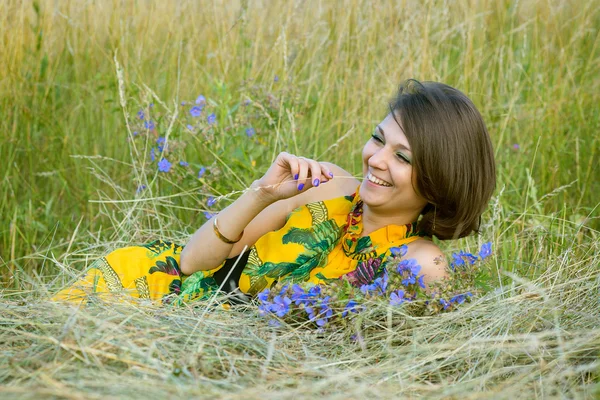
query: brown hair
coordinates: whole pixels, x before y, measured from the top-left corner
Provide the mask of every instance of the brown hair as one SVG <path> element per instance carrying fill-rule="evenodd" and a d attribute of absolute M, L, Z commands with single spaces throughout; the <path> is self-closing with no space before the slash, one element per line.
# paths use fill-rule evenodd
<path fill-rule="evenodd" d="M 434 82 L 421 82 L 411 79 L 401 84 L 397 95 L 390 104 L 390 109 L 394 118 L 403 130 L 411 147 L 413 174 L 416 174 L 415 191 L 430 203 L 423 209 L 417 228 L 424 233 L 442 240 L 464 237 L 479 229 L 481 215 L 486 207 L 495 188 L 496 180 L 495 162 L 491 141 L 482 117 L 470 99 L 461 92 L 445 84 Z"/>

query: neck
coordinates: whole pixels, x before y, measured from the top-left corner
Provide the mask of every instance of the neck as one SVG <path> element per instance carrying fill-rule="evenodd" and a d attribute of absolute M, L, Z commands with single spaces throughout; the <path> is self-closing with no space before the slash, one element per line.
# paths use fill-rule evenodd
<path fill-rule="evenodd" d="M 371 209 L 365 204 L 363 204 L 363 213 L 362 217 L 363 229 L 361 237 L 367 236 L 381 228 L 390 225 L 404 225 L 412 223 L 416 221 L 420 214 L 420 210 L 416 211 L 408 210 L 400 214 L 397 214 L 392 217 L 386 214 L 377 213 L 377 211 Z"/>

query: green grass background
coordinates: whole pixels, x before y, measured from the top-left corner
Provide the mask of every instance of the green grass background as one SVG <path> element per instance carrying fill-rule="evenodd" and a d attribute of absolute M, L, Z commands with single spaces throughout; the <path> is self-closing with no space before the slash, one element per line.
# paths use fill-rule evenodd
<path fill-rule="evenodd" d="M 494 144 L 498 170 L 498 188 L 484 219 L 482 236 L 442 244 L 446 250 L 471 249 L 490 239 L 496 252 L 487 282 L 500 290 L 477 310 L 480 325 L 489 322 L 488 343 L 499 343 L 494 335 L 536 334 L 542 343 L 560 343 L 547 363 L 523 361 L 521 369 L 510 370 L 512 356 L 488 358 L 494 346 L 480 348 L 482 364 L 472 364 L 462 352 L 454 353 L 471 375 L 456 367 L 415 368 L 410 385 L 387 380 L 389 368 L 374 371 L 380 386 L 369 384 L 367 368 L 337 367 L 335 377 L 351 373 L 352 383 L 333 379 L 331 386 L 310 384 L 323 381 L 311 362 L 336 363 L 343 352 L 326 346 L 317 351 L 321 358 L 267 352 L 259 357 L 281 357 L 277 368 L 301 374 L 283 384 L 271 382 L 262 368 L 250 369 L 251 385 L 228 374 L 216 341 L 213 367 L 220 379 L 252 393 L 335 394 L 329 387 L 375 396 L 411 394 L 449 396 L 477 390 L 501 396 L 588 396 L 599 369 L 588 354 L 599 354 L 599 276 L 600 112 L 600 2 L 596 1 L 336 1 L 11 1 L 0 2 L 0 119 L 0 293 L 10 322 L 3 334 L 15 333 L 19 322 L 49 315 L 63 323 L 73 316 L 66 309 L 43 305 L 44 296 L 65 284 L 92 259 L 118 246 L 160 238 L 182 241 L 206 220 L 201 212 L 219 210 L 262 173 L 280 150 L 336 163 L 360 177 L 360 150 L 374 127 L 387 114 L 387 102 L 403 79 L 438 80 L 464 91 L 482 112 Z M 17 372 L 36 370 L 23 354 L 0 375 L 0 390 L 15 395 L 25 387 L 51 397 L 61 384 L 80 393 L 109 393 L 78 384 L 73 374 L 46 379 Z M 31 339 L 50 360 L 62 360 L 71 372 L 89 361 L 84 345 L 73 358 L 50 354 L 57 342 L 38 339 L 58 336 L 62 329 L 48 321 L 37 338 Z M 173 360 L 150 355 L 141 368 L 163 384 L 158 391 L 174 386 L 183 392 L 196 390 L 192 373 L 183 384 L 170 382 Z M 200 123 L 202 133 L 189 133 L 189 104 L 201 93 L 218 119 L 214 128 Z M 156 136 L 168 134 L 172 144 L 173 171 L 165 175 L 148 157 Z M 140 107 L 156 117 L 157 131 L 131 139 Z M 438 324 L 433 332 L 448 332 L 440 345 L 461 347 L 475 325 L 453 331 Z M 81 337 L 90 337 L 103 312 L 116 313 L 105 309 L 85 314 Z M 101 364 L 108 383 L 131 369 L 132 363 Z M 530 309 L 523 302 L 527 292 L 544 300 Z M 297 342 L 282 342 L 289 350 L 313 339 L 291 335 Z M 565 336 L 545 337 L 547 332 L 575 333 L 572 342 Z M 224 196 L 215 207 L 205 204 L 209 196 Z M 131 329 L 146 327 L 140 311 Z M 18 353 L 11 341 L 4 338 L 4 350 Z M 400 361 L 388 347 L 389 366 Z M 210 389 L 223 396 L 219 384 L 210 381 Z M 258 132 L 252 139 L 244 133 L 250 125 Z M 200 180 L 196 176 L 201 165 L 209 170 Z M 429 325 L 432 321 L 417 321 L 410 329 Z M 116 314 L 120 328 L 129 320 Z M 182 336 L 195 334 L 178 326 Z M 472 322 L 473 314 L 456 317 Z M 174 164 L 185 159 L 189 168 Z M 46 359 L 39 368 L 52 368 Z M 139 382 L 131 376 L 130 389 Z"/>

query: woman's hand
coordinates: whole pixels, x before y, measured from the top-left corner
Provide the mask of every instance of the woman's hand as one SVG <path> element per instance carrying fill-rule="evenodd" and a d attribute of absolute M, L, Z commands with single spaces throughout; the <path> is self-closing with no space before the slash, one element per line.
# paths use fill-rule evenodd
<path fill-rule="evenodd" d="M 333 174 L 328 167 L 314 160 L 293 155 L 286 152 L 281 152 L 265 174 L 259 179 L 253 182 L 250 188 L 258 189 L 268 202 L 273 202 L 292 197 L 320 184 L 325 183 L 333 178 Z"/>

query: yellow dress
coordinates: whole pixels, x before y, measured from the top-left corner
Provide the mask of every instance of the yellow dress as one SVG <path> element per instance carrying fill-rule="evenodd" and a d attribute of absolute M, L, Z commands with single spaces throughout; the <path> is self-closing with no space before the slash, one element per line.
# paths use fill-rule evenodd
<path fill-rule="evenodd" d="M 349 281 L 358 285 L 367 283 L 380 274 L 391 249 L 409 243 L 421 237 L 416 231 L 416 223 L 404 225 L 388 225 L 362 238 L 362 203 L 357 189 L 353 195 L 307 204 L 292 211 L 281 229 L 265 234 L 244 254 L 245 264 L 237 265 L 240 271 L 238 283 L 240 292 L 253 296 L 278 281 L 289 282 L 311 282 L 317 284 L 325 284 L 346 275 Z M 180 253 L 184 246 L 161 240 L 157 240 L 148 244 L 118 249 L 92 263 L 86 274 L 74 284 L 53 296 L 52 300 L 77 302 L 84 301 L 91 295 L 105 298 L 116 292 L 125 292 L 134 297 L 179 303 L 205 298 L 218 290 L 223 279 L 218 279 L 226 270 L 219 272 L 226 264 L 230 269 L 235 259 L 226 260 L 219 266 L 211 270 L 197 272 L 189 276 L 183 275 L 179 268 Z"/>

